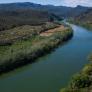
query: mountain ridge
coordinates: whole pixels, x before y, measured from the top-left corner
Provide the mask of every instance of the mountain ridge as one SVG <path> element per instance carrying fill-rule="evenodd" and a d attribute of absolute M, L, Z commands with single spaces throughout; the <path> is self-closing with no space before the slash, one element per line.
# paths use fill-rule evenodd
<path fill-rule="evenodd" d="M 29 2 L 17 2 L 19 3 L 15 2 L 17 3 L 10 3 L 0 4 L 0 10 L 3 10 L 1 9 L 6 10 L 12 10 L 16 9 L 14 10 L 19 9 L 31 9 L 29 8 L 33 9 L 46 10 L 47 11 L 55 14 L 63 17 L 67 17 L 70 16 L 68 17 L 75 16 L 76 16 L 77 13 L 77 15 L 81 14 L 77 12 L 84 12 L 88 9 L 92 7 L 86 7 L 78 5 L 77 7 L 73 7 L 61 6 L 47 5 L 38 4 Z"/>

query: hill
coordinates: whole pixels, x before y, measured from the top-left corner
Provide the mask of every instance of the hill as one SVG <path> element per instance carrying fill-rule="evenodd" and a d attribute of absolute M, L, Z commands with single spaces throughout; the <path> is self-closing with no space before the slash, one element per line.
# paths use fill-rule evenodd
<path fill-rule="evenodd" d="M 90 9 L 89 9 L 85 12 L 81 14 L 80 15 L 75 17 L 74 20 L 76 23 L 86 27 L 90 29 L 92 29 L 92 8 Z"/>
<path fill-rule="evenodd" d="M 17 26 L 28 25 L 30 25 L 35 26 L 33 25 L 37 26 L 35 25 L 41 25 L 45 23 L 46 22 L 50 22 L 55 20 L 53 19 L 59 19 L 59 17 L 54 14 L 52 14 L 47 11 L 40 10 L 34 9 L 29 8 L 31 9 L 11 9 L 13 8 L 9 9 L 8 10 L 9 6 L 6 10 L 5 8 L 0 10 L 0 31 L 13 28 Z"/>
<path fill-rule="evenodd" d="M 78 5 L 77 7 L 73 8 L 67 13 L 67 17 L 74 17 L 78 16 L 83 13 L 84 13 L 89 9 L 91 9 L 91 7 L 86 7 Z"/>
<path fill-rule="evenodd" d="M 89 22 L 91 22 L 92 24 L 92 9 L 88 9 L 87 11 L 80 15 L 76 17 L 76 20 L 80 20 L 82 22 L 86 22 L 84 21 Z"/>
<path fill-rule="evenodd" d="M 39 10 L 37 9 L 41 10 L 45 10 L 55 14 L 62 15 L 64 14 L 71 9 L 70 7 L 60 6 L 48 5 L 44 5 L 32 3 L 28 2 L 23 2 L 25 3 L 14 3 L 4 4 L 0 4 L 0 10 L 12 10 L 16 9 L 14 10 L 19 9 L 31 9 L 29 8 L 34 9 L 36 9 Z"/>
<path fill-rule="evenodd" d="M 79 14 L 85 12 L 88 8 L 89 10 L 89 7 L 85 7 L 81 6 L 73 7 L 59 6 L 49 5 L 44 5 L 27 2 L 23 2 L 25 3 L 14 3 L 4 4 L 0 4 L 0 10 L 11 10 L 24 9 L 34 9 L 41 10 L 45 10 L 51 13 L 53 13 L 60 16 L 65 17 L 69 17 L 79 15 Z"/>
<path fill-rule="evenodd" d="M 77 16 L 81 16 L 79 15 L 88 11 L 87 10 L 91 9 L 88 7 L 79 6 L 75 7 L 58 6 L 50 5 L 44 5 L 32 3 L 26 2 L 23 3 L 14 3 L 4 4 L 0 4 L 0 31 L 9 29 L 13 28 L 17 26 L 28 25 L 41 25 L 45 23 L 45 22 L 49 22 L 59 19 L 65 18 L 69 18 L 73 17 L 73 18 Z"/>

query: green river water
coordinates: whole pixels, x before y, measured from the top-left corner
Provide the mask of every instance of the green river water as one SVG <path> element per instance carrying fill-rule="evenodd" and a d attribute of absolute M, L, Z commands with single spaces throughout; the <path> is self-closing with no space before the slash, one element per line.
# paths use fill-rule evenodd
<path fill-rule="evenodd" d="M 82 69 L 84 65 L 88 63 L 87 59 L 87 55 L 89 55 L 91 53 L 92 49 L 92 32 L 86 29 L 76 25 L 71 25 L 73 29 L 74 33 L 74 34 L 73 38 L 62 46 L 61 46 L 51 53 L 46 56 L 39 59 L 35 63 L 27 65 L 27 66 L 17 69 L 14 71 L 8 73 L 0 77 L 0 92 L 59 92 L 61 88 L 65 87 L 68 83 L 73 75 L 74 74 Z"/>

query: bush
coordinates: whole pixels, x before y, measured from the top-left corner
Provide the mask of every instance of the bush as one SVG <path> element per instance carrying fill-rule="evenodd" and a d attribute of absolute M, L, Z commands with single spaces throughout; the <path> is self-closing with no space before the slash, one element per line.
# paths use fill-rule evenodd
<path fill-rule="evenodd" d="M 88 75 L 84 74 L 78 74 L 73 77 L 71 82 L 70 85 L 72 89 L 81 88 L 89 87 L 91 85 L 91 81 Z"/>
<path fill-rule="evenodd" d="M 92 90 L 92 63 L 91 63 L 87 65 L 86 65 L 81 72 L 77 74 L 73 77 L 72 76 L 71 82 L 70 82 L 68 87 L 61 90 L 60 92 L 91 92 Z M 90 55 L 89 58 L 90 61 L 92 61 L 92 55 Z"/>
<path fill-rule="evenodd" d="M 82 71 L 82 73 L 89 75 L 92 75 L 92 64 L 87 64 L 89 65 L 86 65 Z"/>

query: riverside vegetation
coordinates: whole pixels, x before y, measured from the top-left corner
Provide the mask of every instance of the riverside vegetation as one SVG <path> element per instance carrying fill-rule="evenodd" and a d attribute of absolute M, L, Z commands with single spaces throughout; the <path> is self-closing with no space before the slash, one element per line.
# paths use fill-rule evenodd
<path fill-rule="evenodd" d="M 5 43 L 2 46 L 2 42 L 0 48 L 0 74 L 5 73 L 3 72 L 7 72 L 16 68 L 22 66 L 26 64 L 31 63 L 39 57 L 40 57 L 51 51 L 55 48 L 61 43 L 62 43 L 72 37 L 73 33 L 72 29 L 68 27 L 64 27 L 64 29 L 59 29 L 58 31 L 54 32 L 53 33 L 53 34 L 47 37 L 48 36 L 40 36 L 40 33 L 45 31 L 49 29 L 51 29 L 57 27 L 61 26 L 61 25 L 53 23 L 49 23 L 48 25 L 50 26 L 46 26 L 47 24 L 45 26 L 45 27 L 40 26 L 40 27 L 25 26 L 22 26 L 17 28 L 17 27 L 13 29 L 1 32 L 0 35 L 0 37 L 3 39 L 0 39 L 1 40 L 3 41 L 0 41 Z M 12 43 L 11 44 L 7 44 L 7 40 L 8 41 Z M 34 30 L 35 27 L 35 32 Z M 14 31 L 14 35 L 13 33 Z M 4 41 L 5 39 L 6 41 Z M 20 40 L 17 40 L 18 39 Z"/>
<path fill-rule="evenodd" d="M 72 19 L 67 20 L 71 23 L 82 26 L 90 30 L 92 30 L 92 23 L 90 22 L 82 22 L 78 20 L 75 21 Z"/>
<path fill-rule="evenodd" d="M 62 25 L 57 21 L 61 20 L 61 18 L 55 14 L 53 13 L 51 13 L 46 10 L 42 10 L 26 7 L 28 8 L 17 8 L 16 10 L 16 4 L 15 4 L 13 9 L 11 8 L 6 8 L 0 9 L 0 74 L 4 72 L 7 72 L 16 68 L 22 66 L 31 62 L 31 63 L 36 59 L 51 51 L 61 43 L 66 40 L 67 40 L 71 37 L 73 32 L 72 31 L 69 27 L 64 27 L 64 29 L 56 29 L 61 31 L 56 31 L 52 33 L 48 37 L 44 35 L 44 36 L 39 35 L 41 34 L 41 33 L 49 30 L 49 29 L 53 31 L 53 29 L 57 28 Z M 21 5 L 24 6 L 26 5 Z"/>
<path fill-rule="evenodd" d="M 90 63 L 86 65 L 85 66 L 80 72 L 73 76 L 68 86 L 68 87 L 61 89 L 61 91 L 59 92 L 92 92 L 92 55 L 90 55 L 88 61 L 89 59 Z M 79 25 L 91 30 L 92 30 L 92 9 L 87 9 L 89 10 L 84 13 L 74 18 L 69 19 L 68 21 L 71 23 Z"/>
<path fill-rule="evenodd" d="M 67 88 L 63 88 L 60 92 L 92 92 L 92 55 L 90 55 L 88 59 L 89 59 L 90 63 L 85 66 L 81 71 L 81 72 L 73 76 L 70 83 L 69 84 Z"/>

